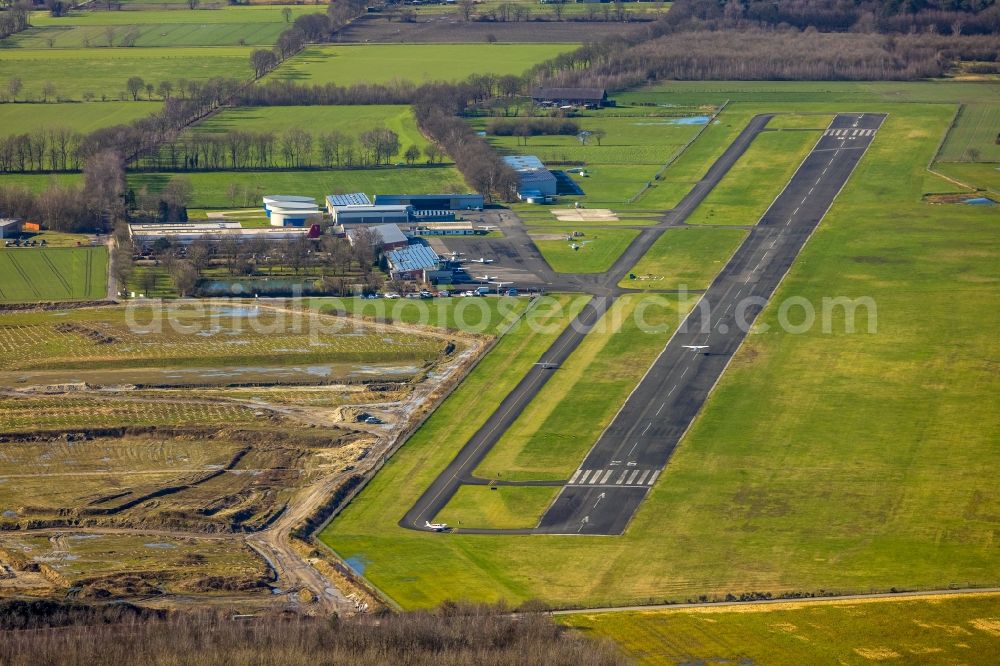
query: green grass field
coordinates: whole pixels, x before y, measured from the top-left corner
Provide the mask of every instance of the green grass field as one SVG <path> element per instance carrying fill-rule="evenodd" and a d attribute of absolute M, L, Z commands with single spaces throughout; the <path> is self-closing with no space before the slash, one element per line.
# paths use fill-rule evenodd
<path fill-rule="evenodd" d="M 109 102 L 105 103 L 67 104 L 0 104 L 0 136 L 25 133 L 44 128 L 67 128 L 84 134 L 99 128 L 128 122 L 151 114 L 161 107 L 161 102 Z"/>
<path fill-rule="evenodd" d="M 130 41 L 133 47 L 233 46 L 242 45 L 271 45 L 289 25 L 278 7 L 243 6 L 191 11 L 166 10 L 73 12 L 63 17 L 51 17 L 48 12 L 33 12 L 31 18 L 32 28 L 0 42 L 0 48 L 70 48 L 126 46 Z M 292 20 L 303 14 L 323 12 L 323 8 L 315 6 L 290 7 Z"/>
<path fill-rule="evenodd" d="M 295 106 L 273 107 L 244 107 L 225 110 L 196 125 L 193 131 L 197 133 L 217 133 L 235 130 L 258 132 L 273 132 L 279 135 L 289 127 L 301 127 L 313 133 L 313 160 L 319 163 L 319 147 L 316 138 L 319 134 L 338 131 L 355 140 L 354 149 L 358 151 L 357 137 L 363 132 L 378 127 L 384 127 L 398 133 L 400 141 L 400 150 L 394 161 L 403 161 L 402 155 L 411 145 L 423 150 L 429 143 L 418 129 L 410 107 L 402 105 L 353 105 L 349 106 Z"/>
<path fill-rule="evenodd" d="M 603 273 L 610 268 L 639 232 L 632 229 L 606 228 L 594 228 L 586 230 L 584 237 L 569 241 L 562 239 L 537 239 L 533 241 L 555 272 L 585 273 Z M 548 236 L 553 234 L 564 235 L 571 233 L 574 228 L 566 227 L 538 227 L 529 228 L 529 232 Z M 578 249 L 572 249 L 575 244 Z"/>
<path fill-rule="evenodd" d="M 462 486 L 453 498 L 436 519 L 459 528 L 463 526 L 470 527 L 504 529 L 534 527 L 545 510 L 558 493 L 559 487 L 550 487 L 478 486 Z"/>
<path fill-rule="evenodd" d="M 960 111 L 954 128 L 950 132 L 937 158 L 943 162 L 1000 162 L 1000 99 L 991 104 L 966 104 Z"/>
<path fill-rule="evenodd" d="M 464 79 L 471 74 L 520 74 L 532 66 L 574 48 L 572 44 L 496 44 L 490 45 L 434 44 L 430 45 L 350 45 L 309 47 L 283 64 L 267 77 L 307 84 L 326 84 L 385 83 L 395 80 L 407 80 L 417 82 Z"/>
<path fill-rule="evenodd" d="M 1000 163 L 937 163 L 934 168 L 947 176 L 954 178 L 972 187 L 983 189 L 992 193 L 994 199 L 1000 200 Z M 947 191 L 946 184 L 941 183 L 941 191 Z"/>
<path fill-rule="evenodd" d="M 790 131 L 768 132 L 758 135 L 747 150 L 725 176 L 722 182 L 704 200 L 686 221 L 687 224 L 736 225 L 754 225 L 767 209 L 820 137 L 821 131 Z"/>
<path fill-rule="evenodd" d="M 956 597 L 940 595 L 932 598 L 905 600 L 894 599 L 865 602 L 801 603 L 714 608 L 560 616 L 558 622 L 590 636 L 612 639 L 629 658 L 641 664 L 769 664 L 795 666 L 808 663 L 862 665 L 877 662 L 917 664 L 992 664 L 1000 647 L 1000 597 L 994 594 Z"/>
<path fill-rule="evenodd" d="M 694 298 L 680 302 L 676 296 L 625 295 L 619 299 L 566 362 L 559 367 L 558 381 L 549 381 L 477 468 L 476 475 L 488 479 L 498 478 L 518 480 L 556 480 L 569 478 L 593 444 L 596 437 L 610 422 L 621 404 L 655 358 L 660 353 L 686 311 L 695 304 Z"/>
<path fill-rule="evenodd" d="M 105 247 L 69 248 L 36 248 L 0 248 L 0 302 L 11 303 L 47 301 L 62 301 L 104 299 L 107 289 L 107 251 Z"/>
<path fill-rule="evenodd" d="M 380 192 L 469 191 L 459 172 L 452 167 L 424 167 L 420 166 L 367 169 L 262 172 L 196 172 L 180 174 L 190 179 L 193 186 L 192 208 L 222 208 L 257 205 L 264 194 L 287 193 L 314 196 L 320 201 L 331 193 L 365 192 L 370 193 Z M 151 191 L 160 191 L 175 174 L 157 173 L 130 174 L 128 184 L 137 191 L 145 185 Z M 229 190 L 232 185 L 238 186 L 241 193 L 234 202 Z"/>
<path fill-rule="evenodd" d="M 993 471 L 1000 462 L 996 405 L 982 397 L 1000 391 L 1000 381 L 989 360 L 997 355 L 999 256 L 988 209 L 923 204 L 926 165 L 954 115 L 954 104 L 897 104 L 873 101 L 867 110 L 889 112 L 886 123 L 843 192 L 771 302 L 623 537 L 597 539 L 414 534 L 398 528 L 395 522 L 478 425 L 456 415 L 478 414 L 472 403 L 434 415 L 429 428 L 408 443 L 365 492 L 325 531 L 322 538 L 342 555 L 364 562 L 365 575 L 404 607 L 428 606 L 449 598 L 520 601 L 536 597 L 557 604 L 603 605 L 760 591 L 775 594 L 823 590 L 840 592 L 996 584 L 1000 558 L 993 544 L 1000 514 Z M 843 313 L 834 312 L 826 333 L 819 322 L 802 335 L 783 331 L 779 323 L 780 303 L 792 295 L 821 306 L 823 297 L 873 298 L 877 305 L 877 333 L 868 333 L 861 308 L 860 333 L 846 334 Z M 486 404 L 495 404 L 517 378 L 491 387 Z M 476 373 L 466 389 L 478 393 L 487 377 Z M 816 110 L 816 102 L 798 106 L 788 102 L 780 110 Z"/>
<path fill-rule="evenodd" d="M 42 88 L 46 82 L 54 84 L 56 98 L 72 101 L 82 100 L 85 93 L 92 93 L 95 100 L 115 100 L 129 98 L 125 90 L 126 81 L 132 76 L 140 76 L 148 83 L 158 84 L 163 81 L 204 80 L 213 77 L 249 79 L 252 74 L 249 60 L 250 48 L 236 47 L 179 47 L 175 48 L 134 48 L 114 50 L 85 49 L 14 49 L 4 51 L 0 63 L 0 80 L 5 82 L 15 76 L 22 78 L 25 87 L 18 95 L 18 101 L 42 99 Z"/>
<path fill-rule="evenodd" d="M 638 289 L 670 290 L 679 289 L 706 289 L 714 278 L 746 237 L 747 232 L 739 229 L 700 227 L 670 228 L 658 239 L 646 254 L 630 271 L 638 279 L 630 279 L 626 276 L 619 284 L 623 287 Z"/>

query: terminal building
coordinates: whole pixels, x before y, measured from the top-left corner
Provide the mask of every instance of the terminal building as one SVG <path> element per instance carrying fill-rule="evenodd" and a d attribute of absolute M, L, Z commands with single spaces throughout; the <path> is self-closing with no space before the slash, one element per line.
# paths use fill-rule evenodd
<path fill-rule="evenodd" d="M 508 156 L 503 158 L 505 163 L 515 171 L 518 177 L 518 198 L 529 203 L 546 203 L 557 194 L 557 179 L 544 165 L 539 158 L 532 156 Z"/>

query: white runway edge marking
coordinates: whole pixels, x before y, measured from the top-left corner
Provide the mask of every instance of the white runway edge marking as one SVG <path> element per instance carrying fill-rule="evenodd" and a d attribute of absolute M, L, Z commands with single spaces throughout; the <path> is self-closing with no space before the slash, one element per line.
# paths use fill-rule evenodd
<path fill-rule="evenodd" d="M 580 475 L 583 470 L 579 469 L 573 474 L 569 482 L 571 484 L 575 483 L 575 482 Z"/>
<path fill-rule="evenodd" d="M 656 470 L 649 479 L 647 483 L 647 485 L 653 485 L 653 484 L 660 474 L 660 470 Z"/>

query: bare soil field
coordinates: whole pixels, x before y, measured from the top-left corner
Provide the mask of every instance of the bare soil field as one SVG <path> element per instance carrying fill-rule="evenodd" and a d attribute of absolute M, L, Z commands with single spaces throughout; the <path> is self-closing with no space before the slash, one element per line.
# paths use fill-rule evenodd
<path fill-rule="evenodd" d="M 641 23 L 563 21 L 497 22 L 466 22 L 453 15 L 432 15 L 419 17 L 411 23 L 390 20 L 381 16 L 364 16 L 336 34 L 332 41 L 336 43 L 485 43 L 491 34 L 499 43 L 578 43 L 584 40 L 597 40 L 606 37 L 624 34 L 636 29 Z"/>

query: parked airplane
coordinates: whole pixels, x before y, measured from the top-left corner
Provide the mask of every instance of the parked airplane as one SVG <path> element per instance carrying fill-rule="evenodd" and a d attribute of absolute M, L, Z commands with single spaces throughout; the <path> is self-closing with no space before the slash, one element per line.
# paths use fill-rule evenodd
<path fill-rule="evenodd" d="M 494 262 L 494 260 L 492 259 L 488 259 L 481 257 L 477 259 L 470 259 L 469 261 L 473 263 L 486 264 L 490 264 Z"/>
<path fill-rule="evenodd" d="M 441 532 L 445 531 L 449 529 L 448 525 L 444 523 L 432 523 L 428 521 L 425 521 L 425 527 L 432 530 L 436 532 Z"/>
<path fill-rule="evenodd" d="M 481 230 L 487 233 L 488 233 L 497 227 L 485 225 L 484 226 L 480 226 L 476 228 L 480 230 Z"/>
<path fill-rule="evenodd" d="M 541 366 L 543 370 L 544 369 L 554 369 L 559 368 L 557 364 L 549 362 L 538 362 L 533 365 Z"/>
<path fill-rule="evenodd" d="M 490 280 L 489 283 L 495 285 L 499 288 L 501 288 L 505 286 L 514 284 L 515 283 L 511 281 L 509 282 L 502 281 Z"/>
<path fill-rule="evenodd" d="M 499 276 L 491 276 L 487 274 L 480 276 L 475 276 L 475 279 L 480 281 L 489 282 L 494 281 L 499 279 Z"/>
<path fill-rule="evenodd" d="M 710 348 L 708 345 L 683 345 L 684 348 L 689 349 L 696 352 Z"/>

